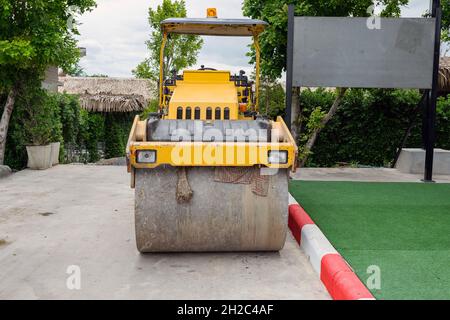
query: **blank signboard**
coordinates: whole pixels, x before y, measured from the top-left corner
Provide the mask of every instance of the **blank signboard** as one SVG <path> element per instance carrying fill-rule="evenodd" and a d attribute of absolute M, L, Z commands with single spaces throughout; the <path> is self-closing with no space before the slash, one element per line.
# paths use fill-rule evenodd
<path fill-rule="evenodd" d="M 381 18 L 380 24 L 381 29 L 368 29 L 367 24 L 367 18 L 304 17 L 296 17 L 294 30 L 293 85 L 297 87 L 343 87 L 366 88 L 409 88 L 430 89 L 432 85 L 434 44 L 435 32 L 435 19 L 421 18 Z"/>

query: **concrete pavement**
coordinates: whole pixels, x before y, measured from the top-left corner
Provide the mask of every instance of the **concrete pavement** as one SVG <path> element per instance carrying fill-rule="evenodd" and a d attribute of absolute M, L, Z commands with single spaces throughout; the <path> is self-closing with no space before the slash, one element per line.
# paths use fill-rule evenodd
<path fill-rule="evenodd" d="M 45 171 L 22 171 L 0 181 L 0 299 L 330 299 L 329 295 L 304 254 L 290 235 L 285 247 L 280 253 L 178 254 L 158 254 L 140 255 L 135 248 L 133 215 L 134 195 L 128 184 L 129 178 L 124 167 L 67 165 L 55 167 Z M 81 290 L 68 290 L 67 280 L 73 280 L 74 273 L 66 274 L 70 266 L 79 267 L 81 272 Z"/>

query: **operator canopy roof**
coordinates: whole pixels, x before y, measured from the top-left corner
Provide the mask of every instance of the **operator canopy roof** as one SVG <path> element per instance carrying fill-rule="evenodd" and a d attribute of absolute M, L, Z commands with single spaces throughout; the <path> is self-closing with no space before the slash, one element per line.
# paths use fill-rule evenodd
<path fill-rule="evenodd" d="M 170 18 L 162 21 L 161 26 L 166 33 L 181 34 L 191 34 L 205 36 L 211 35 L 214 36 L 251 36 L 258 35 L 263 32 L 265 28 L 268 24 L 264 21 L 251 19 L 228 19 L 206 18 Z"/>

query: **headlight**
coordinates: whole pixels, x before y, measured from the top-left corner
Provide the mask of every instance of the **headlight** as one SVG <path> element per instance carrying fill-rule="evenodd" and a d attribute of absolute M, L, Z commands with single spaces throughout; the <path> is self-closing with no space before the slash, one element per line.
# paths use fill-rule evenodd
<path fill-rule="evenodd" d="M 157 154 L 155 150 L 139 150 L 141 151 L 137 151 L 137 157 L 136 155 L 137 161 L 137 163 L 149 163 L 151 164 L 156 163 L 156 154 Z"/>
<path fill-rule="evenodd" d="M 273 151 L 269 151 L 268 156 L 268 160 L 269 164 L 287 164 L 288 162 L 288 152 L 286 151 L 277 151 L 271 150 Z"/>

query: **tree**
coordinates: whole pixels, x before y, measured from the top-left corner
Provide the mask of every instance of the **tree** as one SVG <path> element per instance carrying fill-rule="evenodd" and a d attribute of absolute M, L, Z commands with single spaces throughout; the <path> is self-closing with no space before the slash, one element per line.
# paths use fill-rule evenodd
<path fill-rule="evenodd" d="M 288 4 L 295 4 L 295 14 L 298 16 L 360 16 L 364 17 L 369 16 L 370 11 L 369 8 L 373 5 L 383 5 L 382 16 L 399 16 L 401 12 L 401 6 L 408 4 L 409 0 L 293 0 L 244 0 L 243 9 L 245 15 L 255 19 L 260 19 L 268 22 L 269 26 L 266 30 L 260 37 L 261 58 L 262 60 L 261 71 L 263 76 L 273 80 L 280 78 L 282 74 L 286 69 L 287 35 L 288 9 Z M 318 126 L 310 132 L 310 137 L 306 142 L 304 155 L 307 157 L 317 138 L 320 131 L 339 109 L 341 102 L 346 90 L 344 89 L 338 89 L 337 97 L 332 109 L 322 115 L 324 115 L 323 121 L 318 121 Z M 300 133 L 297 132 L 300 119 L 299 88 L 294 88 L 293 94 L 292 111 L 292 132 L 295 139 L 300 138 Z M 251 59 L 251 63 L 255 63 L 255 55 L 254 50 L 250 53 Z M 306 163 L 306 158 L 301 160 Z"/>
<path fill-rule="evenodd" d="M 283 86 L 279 82 L 275 81 L 269 81 L 266 79 L 262 78 L 261 84 L 259 104 L 259 110 L 261 114 L 267 115 L 271 118 L 274 119 L 278 116 L 284 115 L 285 109 L 285 92 Z"/>
<path fill-rule="evenodd" d="M 168 18 L 186 17 L 187 12 L 184 0 L 164 0 L 162 4 L 158 6 L 156 10 L 149 8 L 149 16 L 148 21 L 152 30 L 151 39 L 146 42 L 147 47 L 150 52 L 150 56 L 137 66 L 133 73 L 137 78 L 146 78 L 154 80 L 159 80 L 160 56 L 160 52 L 163 36 L 160 25 L 162 21 Z M 165 65 L 163 71 L 165 75 L 169 75 L 172 70 L 180 70 L 193 65 L 197 62 L 197 56 L 203 44 L 203 40 L 200 37 L 192 35 L 175 35 L 171 34 L 165 49 Z"/>
<path fill-rule="evenodd" d="M 317 140 L 319 134 L 329 121 L 331 120 L 338 110 L 345 95 L 347 88 L 341 88 L 336 90 L 336 98 L 333 104 L 329 109 L 328 113 L 322 112 L 321 107 L 316 108 L 313 112 L 306 126 L 309 131 L 303 136 L 305 137 L 304 146 L 300 146 L 303 148 L 303 154 L 299 155 L 300 163 L 300 167 L 303 167 L 308 159 L 308 157 L 311 153 L 311 151 Z"/>
<path fill-rule="evenodd" d="M 67 69 L 76 64 L 80 55 L 74 35 L 78 34 L 76 26 L 73 22 L 73 12 L 75 7 L 80 14 L 92 9 L 95 5 L 95 0 L 0 0 L 0 93 L 7 96 L 0 122 L 0 164 L 4 163 L 5 148 L 9 122 L 14 109 L 16 98 L 30 86 L 39 86 L 47 67 L 53 65 L 61 66 L 62 68 Z"/>

